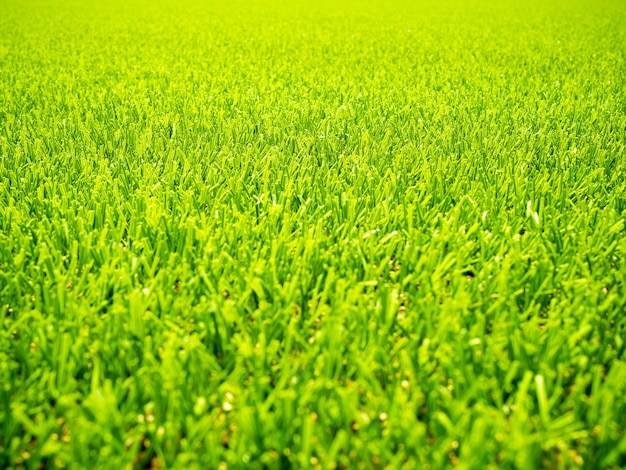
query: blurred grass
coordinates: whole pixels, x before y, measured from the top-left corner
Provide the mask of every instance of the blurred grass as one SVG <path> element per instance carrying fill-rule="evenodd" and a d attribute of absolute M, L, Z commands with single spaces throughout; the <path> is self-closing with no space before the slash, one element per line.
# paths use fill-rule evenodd
<path fill-rule="evenodd" d="M 0 466 L 30 468 L 303 468 L 619 468 L 626 465 L 625 250 L 626 173 L 625 5 L 620 1 L 534 2 L 370 2 L 196 1 L 0 2 L 0 311 Z"/>

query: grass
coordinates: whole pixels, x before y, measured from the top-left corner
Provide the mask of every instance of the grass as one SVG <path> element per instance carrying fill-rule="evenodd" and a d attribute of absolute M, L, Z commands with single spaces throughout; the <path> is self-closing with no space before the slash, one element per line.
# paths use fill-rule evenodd
<path fill-rule="evenodd" d="M 626 465 L 626 227 L 626 4 L 617 0 L 473 1 L 239 1 L 231 2 L 0 0 L 0 463 L 2 468 L 522 468 L 619 468 Z"/>

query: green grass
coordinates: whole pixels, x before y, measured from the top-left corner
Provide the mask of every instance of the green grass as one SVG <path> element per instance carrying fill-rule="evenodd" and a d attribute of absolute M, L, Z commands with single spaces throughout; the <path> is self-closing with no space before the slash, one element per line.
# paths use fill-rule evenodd
<path fill-rule="evenodd" d="M 284 1 L 0 0 L 0 467 L 17 468 L 425 468 L 619 468 L 626 465 L 626 5 L 622 0 L 436 1 Z"/>

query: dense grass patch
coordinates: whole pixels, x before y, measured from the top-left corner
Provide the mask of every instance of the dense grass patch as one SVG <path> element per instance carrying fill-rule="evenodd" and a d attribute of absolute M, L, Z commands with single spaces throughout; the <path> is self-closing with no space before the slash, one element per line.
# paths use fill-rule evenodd
<path fill-rule="evenodd" d="M 626 225 L 626 4 L 621 1 L 468 1 L 420 2 L 269 0 L 226 2 L 113 0 L 90 2 L 0 0 L 0 467 L 51 468 L 447 468 L 617 468 L 626 464 Z"/>

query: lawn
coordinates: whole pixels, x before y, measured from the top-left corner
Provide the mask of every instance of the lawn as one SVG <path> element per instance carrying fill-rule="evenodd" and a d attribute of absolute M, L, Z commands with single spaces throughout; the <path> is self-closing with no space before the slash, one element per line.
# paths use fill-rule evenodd
<path fill-rule="evenodd" d="M 626 7 L 624 0 L 334 0 L 0 0 L 0 468 L 150 469 L 349 469 L 622 468 L 626 466 Z"/>

